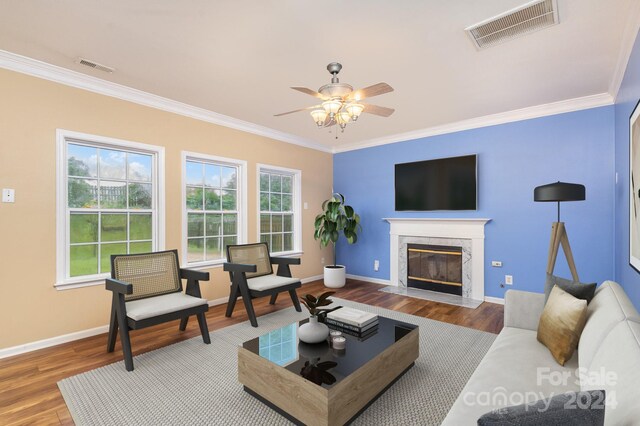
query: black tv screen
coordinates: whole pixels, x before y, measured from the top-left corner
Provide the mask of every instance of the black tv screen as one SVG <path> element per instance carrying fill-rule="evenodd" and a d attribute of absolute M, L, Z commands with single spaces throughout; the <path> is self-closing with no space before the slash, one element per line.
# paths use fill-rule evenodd
<path fill-rule="evenodd" d="M 477 210 L 477 155 L 467 155 L 467 156 L 455 157 L 400 164 L 395 164 L 395 211 L 467 210 Z"/>

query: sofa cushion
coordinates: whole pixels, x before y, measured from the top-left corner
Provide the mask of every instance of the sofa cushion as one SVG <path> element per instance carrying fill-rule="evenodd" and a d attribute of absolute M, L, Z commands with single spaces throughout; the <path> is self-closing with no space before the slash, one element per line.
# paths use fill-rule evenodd
<path fill-rule="evenodd" d="M 505 327 L 499 335 L 467 383 L 442 424 L 451 425 L 474 425 L 479 417 L 490 410 L 540 399 L 560 393 L 580 390 L 579 381 L 574 375 L 578 365 L 577 352 L 563 367 L 556 363 L 547 348 L 536 340 L 536 331 L 517 328 Z"/>
<path fill-rule="evenodd" d="M 576 298 L 586 300 L 588 304 L 594 296 L 596 288 L 596 283 L 589 283 L 587 284 L 558 277 L 548 273 L 547 272 L 544 292 L 545 296 L 545 303 L 546 303 L 553 287 L 556 285 Z"/>
<path fill-rule="evenodd" d="M 618 323 L 607 335 L 593 357 L 587 371 L 581 371 L 582 378 L 581 383 L 582 390 L 605 389 L 607 397 L 605 424 L 610 425 L 627 425 L 638 424 L 640 417 L 640 322 L 632 320 L 626 320 Z"/>
<path fill-rule="evenodd" d="M 601 390 L 592 390 L 594 391 L 574 392 L 564 393 L 530 403 L 498 409 L 485 414 L 477 422 L 478 426 L 532 426 L 551 425 L 574 426 L 604 426 L 605 412 L 605 392 Z"/>
<path fill-rule="evenodd" d="M 597 290 L 595 295 L 587 309 L 587 320 L 579 342 L 578 351 L 581 366 L 588 368 L 596 351 L 601 345 L 603 341 L 610 331 L 619 323 L 627 318 L 631 318 L 640 321 L 640 316 L 620 285 L 612 281 L 605 281 Z"/>
<path fill-rule="evenodd" d="M 173 293 L 126 302 L 127 316 L 133 320 L 138 321 L 177 311 L 208 304 L 208 300 L 187 295 L 181 292 Z"/>
<path fill-rule="evenodd" d="M 297 278 L 282 277 L 274 274 L 247 279 L 247 283 L 250 290 L 258 291 L 262 291 L 271 289 L 291 284 L 299 283 L 301 281 Z"/>
<path fill-rule="evenodd" d="M 537 334 L 537 339 L 549 349 L 554 358 L 560 365 L 564 365 L 567 360 L 571 358 L 577 346 L 580 336 L 585 324 L 586 318 L 587 303 L 586 300 L 579 299 L 566 292 L 557 286 L 554 286 L 540 318 Z"/>

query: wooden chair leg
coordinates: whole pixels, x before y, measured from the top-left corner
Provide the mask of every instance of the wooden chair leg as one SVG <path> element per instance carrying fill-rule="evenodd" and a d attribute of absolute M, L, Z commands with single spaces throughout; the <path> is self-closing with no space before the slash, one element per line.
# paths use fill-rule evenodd
<path fill-rule="evenodd" d="M 251 296 L 247 288 L 243 286 L 239 286 L 243 301 L 252 326 L 254 327 L 258 327 L 258 325 L 254 309 L 252 303 Z"/>
<path fill-rule="evenodd" d="M 295 308 L 297 312 L 302 312 L 299 300 L 295 289 L 290 289 L 289 292 L 291 298 Z"/>
<path fill-rule="evenodd" d="M 277 299 L 278 293 L 274 293 L 276 294 L 272 294 L 270 300 L 269 304 L 273 305 L 275 304 Z"/>
<path fill-rule="evenodd" d="M 115 307 L 112 307 L 110 319 L 109 328 L 107 347 L 107 352 L 111 353 L 114 351 L 117 337 L 118 329 L 118 322 Z"/>
<path fill-rule="evenodd" d="M 188 316 L 181 318 L 179 329 L 181 331 L 185 331 L 189 318 Z"/>
<path fill-rule="evenodd" d="M 124 357 L 125 366 L 127 371 L 134 371 L 133 361 L 130 338 L 129 334 L 129 330 L 125 315 L 122 311 L 118 310 L 117 315 L 119 324 L 120 334 L 120 338 L 122 346 Z"/>
<path fill-rule="evenodd" d="M 211 343 L 205 313 L 199 313 L 201 314 L 197 314 L 197 318 L 200 329 L 204 343 L 206 344 L 210 344 Z"/>
<path fill-rule="evenodd" d="M 229 300 L 228 302 L 225 316 L 230 318 L 232 314 L 237 300 L 238 294 L 238 287 L 236 284 L 232 284 L 231 287 Z"/>

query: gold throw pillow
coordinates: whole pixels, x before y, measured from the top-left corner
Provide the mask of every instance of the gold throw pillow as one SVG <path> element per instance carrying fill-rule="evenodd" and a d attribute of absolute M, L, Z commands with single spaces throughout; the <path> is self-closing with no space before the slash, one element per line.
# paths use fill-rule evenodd
<path fill-rule="evenodd" d="M 553 286 L 550 295 L 542 313 L 538 326 L 537 339 L 548 348 L 556 361 L 561 365 L 571 358 L 577 346 L 580 336 L 585 325 L 587 313 L 587 301 L 579 299 L 566 292 L 557 286 Z"/>

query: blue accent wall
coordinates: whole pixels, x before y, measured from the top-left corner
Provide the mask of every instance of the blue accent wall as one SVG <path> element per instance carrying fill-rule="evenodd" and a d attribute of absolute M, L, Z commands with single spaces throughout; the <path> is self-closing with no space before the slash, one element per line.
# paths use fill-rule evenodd
<path fill-rule="evenodd" d="M 499 287 L 506 273 L 514 276 L 514 289 L 543 292 L 551 224 L 556 218 L 556 203 L 533 203 L 533 187 L 559 180 L 585 184 L 587 201 L 563 203 L 561 220 L 565 221 L 580 277 L 583 282 L 600 282 L 614 277 L 614 105 L 437 136 L 341 153 L 334 155 L 334 190 L 343 194 L 361 216 L 363 230 L 357 244 L 349 246 L 343 241 L 337 246 L 339 263 L 346 265 L 348 274 L 389 280 L 389 224 L 382 219 L 388 217 L 474 217 L 491 219 L 485 229 L 485 296 L 503 297 L 506 289 Z M 394 211 L 394 164 L 478 153 L 478 210 L 471 212 L 433 212 L 411 213 Z M 571 277 L 564 257 L 559 254 L 556 274 Z M 503 268 L 491 267 L 491 260 L 503 261 Z M 380 270 L 375 272 L 373 266 L 376 259 L 380 260 Z"/>
<path fill-rule="evenodd" d="M 640 307 L 640 274 L 629 265 L 629 118 L 636 104 L 640 98 L 640 45 L 639 38 L 637 38 L 629 60 L 623 81 L 619 91 L 615 107 L 615 169 L 618 174 L 619 178 L 615 193 L 615 239 L 616 259 L 615 263 L 616 279 L 624 288 L 634 303 L 636 307 Z"/>

